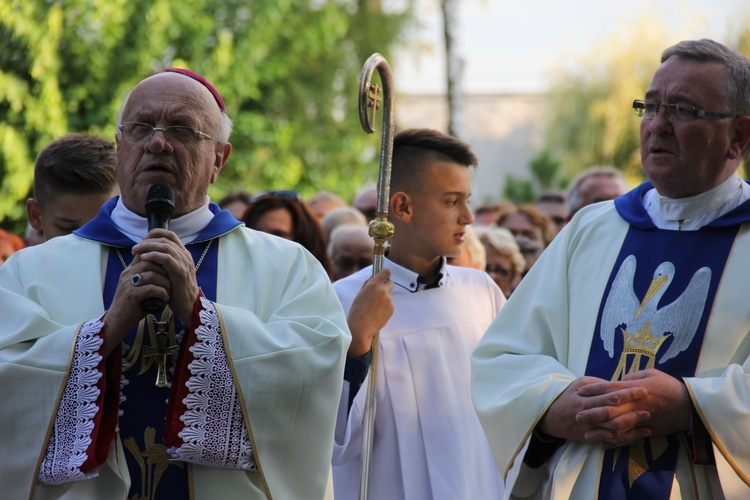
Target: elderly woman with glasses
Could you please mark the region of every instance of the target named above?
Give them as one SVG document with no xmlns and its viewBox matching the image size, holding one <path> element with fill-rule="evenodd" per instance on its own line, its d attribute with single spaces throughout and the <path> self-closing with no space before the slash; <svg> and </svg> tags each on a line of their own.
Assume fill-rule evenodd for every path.
<svg viewBox="0 0 750 500">
<path fill-rule="evenodd" d="M 323 266 L 329 276 L 331 271 L 330 261 L 327 255 L 325 239 L 320 225 L 308 206 L 295 191 L 283 190 L 281 191 L 264 191 L 254 196 L 242 219 L 249 228 L 278 236 L 298 243 L 310 252 Z"/>
<path fill-rule="evenodd" d="M 511 232 L 504 228 L 489 226 L 478 226 L 474 228 L 479 240 L 484 246 L 486 253 L 486 265 L 485 270 L 501 289 L 506 297 L 510 297 L 520 282 L 525 268 L 525 260 L 514 237 Z"/>
</svg>

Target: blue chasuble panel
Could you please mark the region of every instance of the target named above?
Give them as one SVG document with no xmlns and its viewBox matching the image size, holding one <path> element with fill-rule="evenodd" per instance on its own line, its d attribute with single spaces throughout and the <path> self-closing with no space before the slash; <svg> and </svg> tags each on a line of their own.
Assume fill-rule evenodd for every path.
<svg viewBox="0 0 750 500">
<path fill-rule="evenodd" d="M 728 256 L 740 225 L 704 228 L 699 231 L 670 231 L 631 225 L 622 246 L 603 295 L 585 374 L 616 382 L 631 372 L 654 368 L 678 378 L 694 375 L 711 309 Z M 674 435 L 647 439 L 644 444 L 608 450 L 605 454 L 599 491 L 599 498 L 669 498 L 677 457 L 680 452 L 679 436 Z"/>
<path fill-rule="evenodd" d="M 124 446 L 131 482 L 128 498 L 132 500 L 140 500 L 160 498 L 189 498 L 188 467 L 184 462 L 171 460 L 163 440 L 170 387 L 160 388 L 155 386 L 157 363 L 146 354 L 151 345 L 148 322 L 144 320 L 126 336 L 125 343 L 130 349 L 122 353 L 125 360 L 137 348 L 137 355 L 123 367 L 123 376 L 127 383 L 122 389 L 121 414 L 119 421 L 119 434 Z M 197 281 L 205 296 L 212 301 L 216 300 L 216 274 L 219 238 L 213 240 L 198 270 Z M 111 304 L 120 274 L 123 268 L 115 249 L 110 248 L 104 297 L 106 309 Z M 187 245 L 194 262 L 198 262 L 209 242 L 203 241 Z M 179 341 L 184 338 L 184 326 L 179 319 L 174 319 L 171 329 Z M 133 259 L 129 248 L 122 248 L 120 252 L 128 265 Z M 173 376 L 170 369 L 169 380 Z M 172 360 L 177 357 L 175 351 Z"/>
</svg>

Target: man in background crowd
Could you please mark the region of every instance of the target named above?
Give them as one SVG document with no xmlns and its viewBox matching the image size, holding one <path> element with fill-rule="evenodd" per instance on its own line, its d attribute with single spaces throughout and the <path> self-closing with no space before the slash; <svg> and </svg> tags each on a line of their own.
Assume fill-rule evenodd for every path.
<svg viewBox="0 0 750 500">
<path fill-rule="evenodd" d="M 588 168 L 579 173 L 570 183 L 567 194 L 568 212 L 568 220 L 572 218 L 580 209 L 590 204 L 602 201 L 611 200 L 628 192 L 628 186 L 620 170 L 610 166 L 597 166 Z"/>
</svg>

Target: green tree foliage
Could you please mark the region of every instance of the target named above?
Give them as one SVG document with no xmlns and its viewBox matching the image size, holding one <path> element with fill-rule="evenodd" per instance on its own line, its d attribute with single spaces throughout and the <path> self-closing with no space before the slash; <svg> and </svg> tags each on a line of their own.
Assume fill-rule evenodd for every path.
<svg viewBox="0 0 750 500">
<path fill-rule="evenodd" d="M 530 165 L 531 171 L 538 183 L 539 190 L 546 190 L 555 188 L 560 186 L 563 181 L 560 177 L 560 172 L 561 162 L 556 158 L 547 150 L 543 150 L 531 160 Z"/>
<path fill-rule="evenodd" d="M 543 191 L 552 189 L 565 187 L 570 180 L 562 174 L 561 167 L 561 162 L 547 150 L 543 150 L 531 159 L 529 166 L 532 176 L 532 180 L 524 179 L 520 179 L 510 174 L 506 175 L 505 188 L 503 198 L 511 201 L 517 204 L 521 204 L 533 202 Z"/>
<path fill-rule="evenodd" d="M 387 58 L 411 17 L 411 2 L 403 12 L 384 13 L 376 0 L 194 0 L 190 2 L 151 0 L 0 0 L 0 132 L 0 220 L 17 227 L 25 218 L 22 201 L 30 194 L 34 157 L 48 141 L 70 132 L 86 132 L 114 138 L 116 116 L 125 94 L 144 76 L 168 66 L 185 67 L 203 74 L 216 85 L 226 101 L 228 113 L 235 123 L 232 156 L 211 193 L 214 199 L 239 186 L 249 190 L 291 188 L 307 194 L 322 188 L 353 194 L 359 186 L 376 178 L 379 134 L 368 136 L 362 131 L 357 114 L 358 80 L 362 65 L 371 52 L 380 52 Z"/>
<path fill-rule="evenodd" d="M 521 179 L 511 174 L 505 176 L 505 183 L 503 199 L 519 205 L 531 202 L 534 199 L 536 192 L 532 181 L 525 179 Z"/>
<path fill-rule="evenodd" d="M 656 21 L 643 26 L 638 30 L 628 29 L 624 35 L 611 38 L 593 48 L 588 56 L 573 69 L 562 69 L 548 94 L 548 106 L 550 118 L 547 136 L 547 148 L 561 161 L 564 171 L 570 176 L 592 165 L 612 165 L 623 170 L 630 175 L 640 176 L 640 164 L 638 150 L 638 119 L 633 113 L 631 107 L 633 99 L 642 98 L 653 74 L 659 63 L 659 53 L 668 45 L 663 34 L 665 29 Z"/>
</svg>

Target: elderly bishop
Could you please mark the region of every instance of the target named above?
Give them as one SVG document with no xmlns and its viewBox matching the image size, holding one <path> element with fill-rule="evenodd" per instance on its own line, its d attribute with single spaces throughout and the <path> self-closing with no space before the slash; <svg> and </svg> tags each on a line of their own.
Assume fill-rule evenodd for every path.
<svg viewBox="0 0 750 500">
<path fill-rule="evenodd" d="M 16 254 L 0 270 L 0 482 L 4 498 L 146 499 L 151 498 L 323 498 L 328 481 L 337 404 L 342 384 L 341 375 L 349 338 L 345 316 L 324 270 L 306 250 L 293 243 L 245 228 L 231 214 L 210 203 L 207 192 L 229 157 L 231 124 L 220 93 L 204 78 L 187 70 L 171 68 L 143 79 L 128 96 L 118 118 L 116 175 L 122 195 L 107 202 L 94 220 L 72 234 Z M 154 184 L 172 187 L 174 212 L 168 228 L 152 228 L 145 217 L 147 196 Z M 156 304 L 156 309 L 142 309 L 143 303 Z"/>
</svg>

